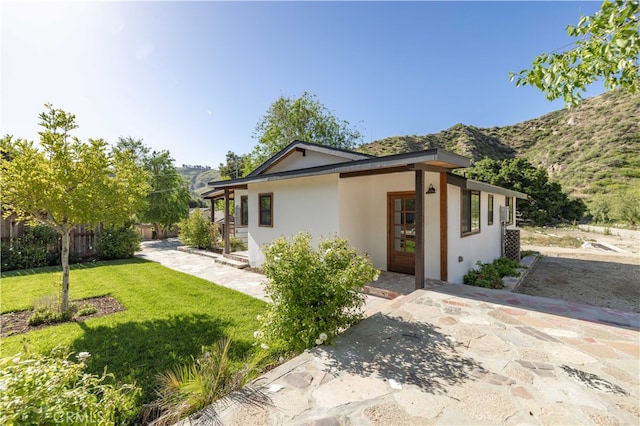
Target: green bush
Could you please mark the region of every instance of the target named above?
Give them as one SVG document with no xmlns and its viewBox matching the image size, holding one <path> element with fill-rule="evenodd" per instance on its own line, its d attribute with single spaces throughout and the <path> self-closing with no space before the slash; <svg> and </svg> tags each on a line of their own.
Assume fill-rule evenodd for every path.
<svg viewBox="0 0 640 426">
<path fill-rule="evenodd" d="M 27 358 L 17 356 L 0 359 L 0 383 L 2 387 L 0 394 L 0 424 L 28 424 L 39 425 L 62 424 L 72 425 L 81 424 L 106 425 L 120 424 L 132 421 L 137 412 L 135 400 L 140 391 L 137 387 L 130 385 L 115 385 L 111 374 L 104 373 L 101 377 L 84 373 L 86 359 L 91 355 L 83 351 L 76 356 L 78 362 L 74 362 L 58 348 L 48 355 L 33 355 Z"/>
<path fill-rule="evenodd" d="M 331 342 L 334 336 L 362 319 L 361 307 L 364 303 L 364 296 L 361 292 L 364 285 L 376 279 L 379 272 L 373 266 L 368 257 L 361 255 L 349 246 L 347 240 L 338 238 L 322 241 L 316 250 L 311 246 L 311 236 L 307 233 L 300 233 L 289 240 L 283 237 L 275 240 L 265 251 L 265 261 L 263 268 L 268 281 L 266 290 L 272 301 L 268 306 L 266 314 L 260 318 L 261 328 L 254 334 L 263 345 L 270 345 L 275 349 L 299 351 L 320 344 Z"/>
<path fill-rule="evenodd" d="M 1 270 L 5 271 L 35 268 L 54 265 L 59 263 L 59 253 L 54 249 L 52 250 L 50 246 L 57 243 L 57 232 L 51 227 L 44 225 L 37 225 L 35 226 L 26 226 L 24 235 L 22 237 L 13 239 L 8 242 L 1 242 L 0 247 Z"/>
<path fill-rule="evenodd" d="M 99 259 L 104 260 L 111 260 L 132 258 L 135 252 L 140 250 L 140 238 L 138 233 L 131 227 L 125 227 L 121 228 L 106 228 L 102 230 L 97 237 L 96 252 Z"/>
<path fill-rule="evenodd" d="M 208 249 L 212 247 L 213 243 L 219 240 L 219 229 L 216 225 L 211 223 L 202 213 L 201 209 L 196 209 L 188 219 L 182 220 L 179 224 L 179 238 L 188 246 L 201 249 Z"/>
<path fill-rule="evenodd" d="M 229 240 L 230 244 L 230 248 L 232 252 L 238 251 L 242 251 L 247 249 L 246 244 L 245 246 L 244 242 L 234 235 L 230 235 Z"/>
<path fill-rule="evenodd" d="M 501 279 L 505 276 L 519 276 L 519 272 L 516 269 L 520 267 L 519 262 L 505 257 L 497 258 L 493 263 L 487 263 L 477 262 L 477 269 L 470 270 L 463 278 L 463 283 L 469 285 L 494 289 L 502 289 L 504 285 Z"/>
</svg>

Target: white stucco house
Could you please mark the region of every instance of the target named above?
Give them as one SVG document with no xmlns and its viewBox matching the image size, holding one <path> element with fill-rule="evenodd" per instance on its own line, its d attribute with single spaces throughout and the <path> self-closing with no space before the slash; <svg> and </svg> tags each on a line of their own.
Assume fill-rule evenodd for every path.
<svg viewBox="0 0 640 426">
<path fill-rule="evenodd" d="M 244 178 L 208 183 L 212 188 L 204 197 L 212 199 L 224 198 L 227 207 L 234 202 L 236 235 L 248 242 L 250 266 L 259 267 L 264 259 L 262 248 L 275 238 L 307 231 L 318 241 L 324 236 L 338 235 L 349 239 L 351 245 L 368 254 L 378 269 L 416 275 L 416 288 L 423 288 L 424 278 L 434 278 L 461 284 L 465 273 L 479 261 L 489 262 L 502 255 L 504 228 L 514 228 L 516 198 L 526 198 L 525 194 L 451 174 L 451 170 L 470 166 L 469 159 L 441 149 L 437 149 L 380 157 L 298 141 L 294 141 Z"/>
</svg>

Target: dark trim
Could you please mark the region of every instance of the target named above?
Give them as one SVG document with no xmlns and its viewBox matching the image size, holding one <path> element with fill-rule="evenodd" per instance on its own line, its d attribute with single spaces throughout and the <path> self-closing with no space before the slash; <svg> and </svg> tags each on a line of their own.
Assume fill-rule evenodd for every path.
<svg viewBox="0 0 640 426">
<path fill-rule="evenodd" d="M 264 182 L 294 178 L 307 177 L 337 173 L 345 173 L 390 168 L 401 166 L 407 167 L 411 164 L 435 162 L 440 165 L 447 164 L 449 168 L 469 167 L 470 161 L 466 158 L 446 151 L 439 148 L 429 150 L 399 154 L 382 157 L 367 158 L 362 160 L 351 161 L 307 168 L 273 173 L 256 176 L 250 176 L 234 180 L 209 182 L 210 186 L 219 189 L 227 187 L 233 188 L 251 183 Z"/>
<path fill-rule="evenodd" d="M 240 227 L 244 227 L 248 226 L 249 217 L 248 212 L 248 195 L 241 195 L 240 198 L 240 212 L 239 217 L 240 221 L 239 225 Z M 243 220 L 245 216 L 246 213 L 246 221 Z"/>
<path fill-rule="evenodd" d="M 448 186 L 447 179 L 448 181 L 447 173 L 442 173 L 440 173 L 440 183 L 439 187 L 440 199 L 440 277 L 441 281 L 448 281 Z"/>
<path fill-rule="evenodd" d="M 258 193 L 258 227 L 268 227 L 272 228 L 274 223 L 273 211 L 274 211 L 273 205 L 274 201 L 273 192 L 268 193 Z M 262 215 L 261 198 L 264 197 L 270 197 L 270 224 L 262 224 Z"/>
<path fill-rule="evenodd" d="M 465 237 L 481 233 L 482 228 L 481 221 L 482 216 L 481 213 L 481 192 L 477 190 L 465 189 L 460 190 L 460 233 L 461 237 Z M 462 229 L 464 209 L 464 194 L 469 192 L 469 225 L 470 231 L 466 231 Z M 478 230 L 473 230 L 472 222 L 473 212 L 472 205 L 473 207 L 473 195 L 477 195 L 478 199 Z"/>
<path fill-rule="evenodd" d="M 494 223 L 495 209 L 495 200 L 493 194 L 487 194 L 487 225 L 491 227 Z"/>
<path fill-rule="evenodd" d="M 414 270 L 415 286 L 416 290 L 424 288 L 425 274 L 425 264 L 424 221 L 425 217 L 424 208 L 424 198 L 425 194 L 424 181 L 424 171 L 420 170 L 415 170 L 415 220 L 416 224 L 415 239 L 415 272 Z"/>
<path fill-rule="evenodd" d="M 522 199 L 528 199 L 527 195 L 518 191 L 511 190 L 486 183 L 477 181 L 449 173 L 447 176 L 447 181 L 449 184 L 457 186 L 463 189 L 473 190 L 514 197 Z"/>
</svg>

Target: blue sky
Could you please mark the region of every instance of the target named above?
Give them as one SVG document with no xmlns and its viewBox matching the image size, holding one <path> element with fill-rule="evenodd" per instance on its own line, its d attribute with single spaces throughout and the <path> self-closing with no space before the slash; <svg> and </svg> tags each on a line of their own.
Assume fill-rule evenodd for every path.
<svg viewBox="0 0 640 426">
<path fill-rule="evenodd" d="M 459 122 L 484 128 L 514 124 L 563 107 L 562 101 L 548 102 L 539 91 L 528 87 L 518 88 L 508 80 L 508 72 L 528 68 L 536 55 L 561 48 L 571 41 L 565 33 L 566 24 L 576 24 L 581 15 L 591 15 L 600 8 L 600 2 L 233 2 L 5 2 L 0 2 L 1 26 L 0 133 L 37 141 L 38 116 L 46 102 L 75 114 L 80 127 L 75 134 L 82 139 L 103 138 L 113 144 L 119 136 L 134 136 L 156 150 L 168 149 L 178 164 L 219 165 L 229 149 L 239 154 L 248 153 L 257 142 L 252 137 L 256 124 L 271 104 L 282 95 L 296 97 L 305 91 L 315 95 L 339 118 L 348 121 L 364 135 L 364 142 L 396 135 L 426 134 L 444 130 Z M 594 87 L 586 96 L 601 94 L 603 87 Z"/>
</svg>

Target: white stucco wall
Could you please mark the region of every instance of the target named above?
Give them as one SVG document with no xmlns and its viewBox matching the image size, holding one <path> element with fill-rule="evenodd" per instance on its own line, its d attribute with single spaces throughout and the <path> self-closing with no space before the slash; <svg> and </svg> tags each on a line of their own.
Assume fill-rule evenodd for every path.
<svg viewBox="0 0 640 426">
<path fill-rule="evenodd" d="M 400 173 L 349 178 L 339 180 L 340 209 L 339 214 L 339 235 L 347 237 L 352 245 L 369 254 L 375 266 L 383 270 L 387 270 L 387 192 L 415 191 L 415 172 Z M 440 278 L 439 219 L 439 198 L 437 194 L 425 195 L 425 276 L 429 278 Z M 425 173 L 425 189 L 431 184 L 438 188 L 439 175 L 435 173 Z"/>
<path fill-rule="evenodd" d="M 333 155 L 322 153 L 307 149 L 304 156 L 302 152 L 296 151 L 291 153 L 279 162 L 269 169 L 266 173 L 273 173 L 306 168 L 346 162 L 351 160 L 341 157 Z"/>
<path fill-rule="evenodd" d="M 338 175 L 326 175 L 314 177 L 291 179 L 269 182 L 250 184 L 248 189 L 249 219 L 248 235 L 249 241 L 249 262 L 252 267 L 259 267 L 265 259 L 261 250 L 264 245 L 281 236 L 289 237 L 303 230 L 309 232 L 314 238 L 314 243 L 319 242 L 320 237 L 334 235 L 338 229 Z M 258 226 L 258 197 L 259 193 L 273 193 L 273 227 L 264 227 Z"/>
<path fill-rule="evenodd" d="M 460 222 L 461 188 L 453 185 L 448 185 L 448 243 L 449 247 L 448 262 L 448 281 L 461 284 L 464 276 L 469 270 L 476 267 L 476 261 L 491 262 L 501 256 L 501 226 L 499 220 L 499 206 L 506 206 L 505 195 L 492 194 L 494 198 L 494 220 L 493 225 L 487 225 L 488 213 L 488 193 L 481 190 L 480 197 L 480 233 L 461 237 Z M 462 257 L 461 262 L 458 257 Z"/>
</svg>

